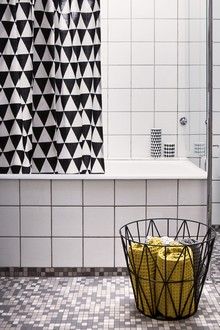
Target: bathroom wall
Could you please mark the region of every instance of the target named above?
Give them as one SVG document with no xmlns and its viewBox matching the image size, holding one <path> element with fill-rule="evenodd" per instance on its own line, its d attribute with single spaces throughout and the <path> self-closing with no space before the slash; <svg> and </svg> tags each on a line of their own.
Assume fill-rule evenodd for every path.
<svg viewBox="0 0 220 330">
<path fill-rule="evenodd" d="M 155 127 L 161 127 L 163 131 L 163 142 L 175 143 L 177 147 L 177 156 L 183 156 L 198 157 L 194 153 L 194 143 L 205 141 L 206 73 L 205 63 L 206 59 L 206 0 L 101 0 L 102 25 L 102 60 L 104 125 L 106 158 L 114 159 L 145 158 L 149 156 L 150 128 Z M 188 124 L 184 127 L 179 124 L 179 119 L 183 116 L 187 116 Z"/>
<path fill-rule="evenodd" d="M 124 224 L 136 219 L 141 219 L 153 217 L 160 217 L 189 218 L 205 222 L 206 216 L 206 182 L 198 180 L 91 180 L 82 181 L 77 180 L 0 180 L 0 267 L 95 267 L 117 267 L 124 266 L 124 258 L 122 254 L 122 248 L 119 236 L 119 228 Z"/>
<path fill-rule="evenodd" d="M 213 124 L 213 184 L 213 223 L 220 225 L 220 0 L 213 0 L 213 19 L 214 17 L 213 26 L 213 42 L 214 40 L 213 49 L 213 65 L 214 63 L 213 72 Z"/>
</svg>

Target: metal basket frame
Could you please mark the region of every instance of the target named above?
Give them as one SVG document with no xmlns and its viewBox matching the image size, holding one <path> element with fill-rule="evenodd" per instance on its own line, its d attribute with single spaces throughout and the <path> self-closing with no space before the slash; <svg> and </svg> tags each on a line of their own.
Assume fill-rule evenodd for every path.
<svg viewBox="0 0 220 330">
<path fill-rule="evenodd" d="M 121 227 L 120 233 L 123 249 L 135 299 L 137 309 L 143 314 L 152 318 L 166 320 L 178 320 L 186 318 L 193 315 L 197 312 L 199 303 L 209 266 L 215 239 L 216 233 L 214 229 L 200 222 L 186 219 L 166 218 L 153 218 L 133 221 Z M 171 237 L 176 241 L 187 238 L 193 238 L 198 242 L 191 244 L 179 245 L 149 244 L 145 242 L 146 237 L 150 235 L 156 237 L 166 236 Z M 179 223 L 177 227 L 176 235 L 170 235 L 170 230 L 173 226 L 174 221 Z M 166 233 L 163 225 L 163 235 L 159 224 L 164 223 L 166 220 Z"/>
</svg>

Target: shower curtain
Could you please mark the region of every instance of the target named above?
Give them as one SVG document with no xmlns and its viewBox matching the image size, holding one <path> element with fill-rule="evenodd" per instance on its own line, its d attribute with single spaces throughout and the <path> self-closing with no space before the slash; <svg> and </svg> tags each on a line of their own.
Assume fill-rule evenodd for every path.
<svg viewBox="0 0 220 330">
<path fill-rule="evenodd" d="M 101 117 L 101 84 L 100 53 L 100 28 L 99 24 L 100 8 L 99 0 L 0 0 L 0 173 L 104 173 L 103 144 L 103 133 Z"/>
</svg>

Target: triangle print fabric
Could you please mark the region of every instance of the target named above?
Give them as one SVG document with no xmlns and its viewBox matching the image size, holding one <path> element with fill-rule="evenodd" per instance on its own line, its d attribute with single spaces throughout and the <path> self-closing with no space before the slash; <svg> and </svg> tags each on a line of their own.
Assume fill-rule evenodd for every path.
<svg viewBox="0 0 220 330">
<path fill-rule="evenodd" d="M 101 117 L 101 79 L 100 56 L 100 28 L 99 24 L 100 8 L 99 0 L 0 0 L 0 7 L 0 169 L 0 173 L 104 173 L 103 142 L 103 133 Z"/>
</svg>

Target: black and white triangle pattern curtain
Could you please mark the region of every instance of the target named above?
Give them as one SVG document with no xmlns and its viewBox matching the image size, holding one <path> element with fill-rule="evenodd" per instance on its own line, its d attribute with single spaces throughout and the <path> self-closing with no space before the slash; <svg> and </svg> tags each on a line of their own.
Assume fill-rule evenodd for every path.
<svg viewBox="0 0 220 330">
<path fill-rule="evenodd" d="M 103 144 L 103 133 L 101 115 L 101 79 L 100 56 L 100 27 L 99 23 L 100 7 L 99 0 L 0 0 L 0 173 L 104 173 Z"/>
</svg>

